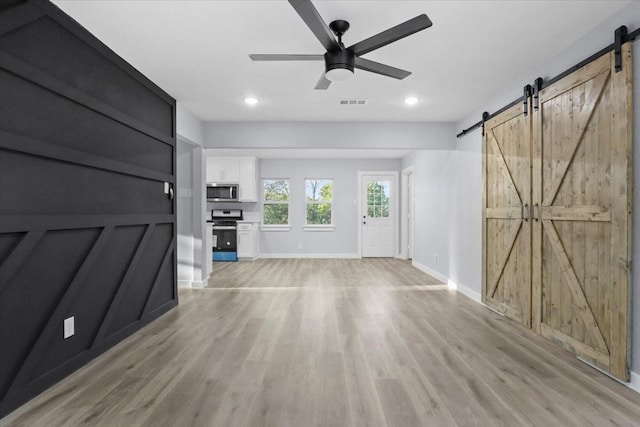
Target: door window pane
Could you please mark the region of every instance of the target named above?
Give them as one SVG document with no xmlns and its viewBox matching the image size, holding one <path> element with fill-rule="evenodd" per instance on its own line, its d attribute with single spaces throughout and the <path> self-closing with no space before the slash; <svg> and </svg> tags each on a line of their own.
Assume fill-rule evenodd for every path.
<svg viewBox="0 0 640 427">
<path fill-rule="evenodd" d="M 371 181 L 367 183 L 367 210 L 369 218 L 389 218 L 389 197 L 390 181 Z"/>
</svg>

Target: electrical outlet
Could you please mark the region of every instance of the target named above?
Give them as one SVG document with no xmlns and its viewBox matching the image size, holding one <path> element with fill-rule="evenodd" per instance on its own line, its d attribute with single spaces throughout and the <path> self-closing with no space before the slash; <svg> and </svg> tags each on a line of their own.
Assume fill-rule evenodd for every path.
<svg viewBox="0 0 640 427">
<path fill-rule="evenodd" d="M 299 243 L 298 246 L 298 250 L 302 250 L 303 248 L 303 247 L 302 243 Z"/>
<path fill-rule="evenodd" d="M 66 339 L 74 335 L 75 333 L 74 316 L 71 316 L 71 317 L 64 319 L 64 339 Z"/>
</svg>

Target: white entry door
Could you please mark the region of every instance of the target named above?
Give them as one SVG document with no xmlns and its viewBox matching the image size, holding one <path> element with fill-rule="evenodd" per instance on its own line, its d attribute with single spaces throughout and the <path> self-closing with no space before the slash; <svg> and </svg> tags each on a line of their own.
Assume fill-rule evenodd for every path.
<svg viewBox="0 0 640 427">
<path fill-rule="evenodd" d="M 361 190 L 360 195 L 361 215 L 362 257 L 395 257 L 395 175 L 361 175 Z"/>
</svg>

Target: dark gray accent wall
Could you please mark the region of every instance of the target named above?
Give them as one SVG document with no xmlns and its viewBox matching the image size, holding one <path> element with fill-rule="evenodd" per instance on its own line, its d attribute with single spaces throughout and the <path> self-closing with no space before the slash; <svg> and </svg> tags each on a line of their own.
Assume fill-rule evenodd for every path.
<svg viewBox="0 0 640 427">
<path fill-rule="evenodd" d="M 0 7 L 0 418 L 176 305 L 177 301 L 175 202 L 164 193 L 164 183 L 175 184 L 176 102 L 56 7 L 44 0 L 1 1 Z M 63 320 L 72 315 L 75 319 L 75 336 L 63 339 Z"/>
</svg>

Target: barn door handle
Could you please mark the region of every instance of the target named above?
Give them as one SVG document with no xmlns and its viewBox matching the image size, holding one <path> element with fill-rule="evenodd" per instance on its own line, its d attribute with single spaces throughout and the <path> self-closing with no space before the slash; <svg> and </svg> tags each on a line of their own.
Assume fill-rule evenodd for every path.
<svg viewBox="0 0 640 427">
<path fill-rule="evenodd" d="M 526 221 L 528 221 L 529 217 L 529 211 L 528 204 L 526 204 L 521 207 L 521 218 L 525 220 Z"/>
<path fill-rule="evenodd" d="M 164 182 L 164 194 L 167 195 L 167 196 L 169 200 L 173 200 L 174 196 L 173 184 L 172 186 L 172 184 L 168 182 Z"/>
</svg>

